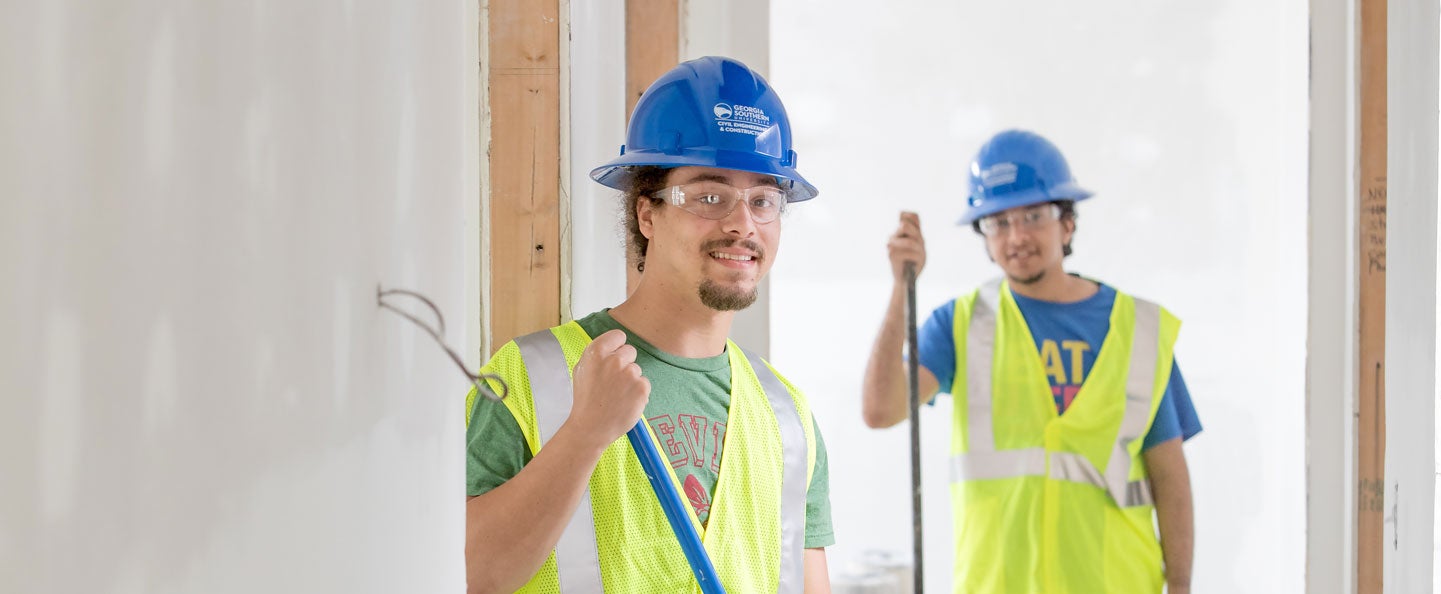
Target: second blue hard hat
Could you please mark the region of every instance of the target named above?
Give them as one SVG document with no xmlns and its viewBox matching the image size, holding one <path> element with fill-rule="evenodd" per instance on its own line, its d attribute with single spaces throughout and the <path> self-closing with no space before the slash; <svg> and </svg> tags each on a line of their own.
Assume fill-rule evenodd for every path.
<svg viewBox="0 0 1441 594">
<path fill-rule="evenodd" d="M 1055 201 L 1079 201 L 1091 197 L 1093 193 L 1077 185 L 1066 160 L 1058 148 L 1045 138 L 1032 132 L 1017 130 L 1007 130 L 997 134 L 982 146 L 971 163 L 966 211 L 958 223 L 964 225 L 970 224 L 974 221 L 1009 209 Z"/>
</svg>

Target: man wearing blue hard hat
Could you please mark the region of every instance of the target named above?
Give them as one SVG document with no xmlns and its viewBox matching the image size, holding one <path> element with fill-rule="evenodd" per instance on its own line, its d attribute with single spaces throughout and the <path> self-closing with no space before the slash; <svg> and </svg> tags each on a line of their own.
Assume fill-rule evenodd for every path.
<svg viewBox="0 0 1441 594">
<path fill-rule="evenodd" d="M 727 340 L 735 313 L 751 304 L 779 249 L 782 213 L 792 204 L 814 198 L 818 192 L 796 170 L 789 120 L 778 96 L 762 77 L 738 61 L 709 57 L 682 63 L 651 85 L 636 105 L 620 156 L 591 172 L 596 181 L 621 192 L 629 250 L 643 273 L 632 294 L 619 305 L 505 344 L 482 370 L 504 379 L 510 394 L 501 401 L 469 397 L 466 553 L 470 592 L 691 592 L 698 586 L 690 565 L 644 472 L 630 443 L 626 432 L 643 419 L 669 464 L 672 484 L 689 500 L 683 513 L 699 533 L 720 582 L 730 592 L 829 593 L 824 548 L 832 544 L 826 451 L 805 397 L 762 359 Z"/>
<path fill-rule="evenodd" d="M 951 454 L 956 593 L 1130 593 L 1189 592 L 1193 535 L 1190 481 L 1181 443 L 1202 429 L 1173 352 L 1180 322 L 1162 307 L 1063 269 L 1077 226 L 1076 203 L 1093 195 L 1075 183 L 1061 151 L 1036 133 L 1012 130 L 998 133 L 982 147 L 971 164 L 966 210 L 960 221 L 982 237 L 988 254 L 1003 276 L 936 308 L 919 331 L 919 394 L 925 401 L 944 391 L 955 398 Z M 910 415 L 902 349 L 905 334 L 906 262 L 913 262 L 918 275 L 927 258 L 918 215 L 905 212 L 888 246 L 895 288 L 864 377 L 863 414 L 870 427 L 890 427 Z"/>
</svg>

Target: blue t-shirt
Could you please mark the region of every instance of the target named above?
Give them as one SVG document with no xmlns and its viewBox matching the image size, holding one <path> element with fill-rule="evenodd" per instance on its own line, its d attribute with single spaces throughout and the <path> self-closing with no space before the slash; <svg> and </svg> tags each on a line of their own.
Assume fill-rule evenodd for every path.
<svg viewBox="0 0 1441 594">
<path fill-rule="evenodd" d="M 1013 293 L 1014 298 L 1034 338 L 1050 383 L 1058 412 L 1064 414 L 1092 368 L 1098 351 L 1109 330 L 1110 315 L 1116 295 L 1115 288 L 1102 284 L 1095 295 L 1076 303 L 1056 303 L 1032 299 Z M 1144 450 L 1179 436 L 1189 439 L 1200 432 L 1202 428 L 1178 364 L 1173 361 L 1172 371 L 1153 424 L 1143 443 Z M 942 392 L 948 392 L 954 381 L 956 362 L 956 353 L 953 335 L 954 300 L 935 309 L 919 331 L 920 363 L 936 376 Z"/>
</svg>

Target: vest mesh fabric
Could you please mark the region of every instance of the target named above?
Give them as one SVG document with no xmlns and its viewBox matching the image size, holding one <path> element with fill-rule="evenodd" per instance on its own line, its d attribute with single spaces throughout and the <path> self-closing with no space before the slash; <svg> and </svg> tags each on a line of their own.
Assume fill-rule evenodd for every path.
<svg viewBox="0 0 1441 594">
<path fill-rule="evenodd" d="M 732 395 L 719 479 L 715 487 L 708 527 L 701 527 L 690 507 L 686 508 L 728 592 L 776 591 L 780 534 L 779 502 L 781 481 L 779 427 L 766 396 L 740 349 L 732 343 L 727 345 L 732 372 Z M 589 489 L 603 582 L 607 592 L 699 592 L 689 567 L 627 439 L 623 435 L 606 448 L 591 477 Z M 498 352 L 483 370 L 504 377 L 511 389 L 505 404 L 517 420 L 533 455 L 541 449 L 529 377 L 518 348 L 510 342 Z M 590 339 L 577 324 L 571 323 L 550 330 L 560 343 L 571 371 Z M 814 471 L 815 439 L 810 410 L 802 394 L 777 373 L 799 410 L 807 444 L 807 485 Z M 559 593 L 554 552 L 521 592 Z M 669 476 L 679 492 L 682 486 L 673 472 Z M 474 389 L 466 407 L 474 406 Z"/>
</svg>

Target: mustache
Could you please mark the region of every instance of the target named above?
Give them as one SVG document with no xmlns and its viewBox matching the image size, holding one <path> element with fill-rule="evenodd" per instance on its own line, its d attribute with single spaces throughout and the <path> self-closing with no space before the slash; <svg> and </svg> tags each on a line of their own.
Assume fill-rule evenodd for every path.
<svg viewBox="0 0 1441 594">
<path fill-rule="evenodd" d="M 704 242 L 701 247 L 702 253 L 709 253 L 718 249 L 738 246 L 744 249 L 754 252 L 758 258 L 764 258 L 766 254 L 763 247 L 757 242 L 747 239 L 717 239 Z"/>
</svg>

